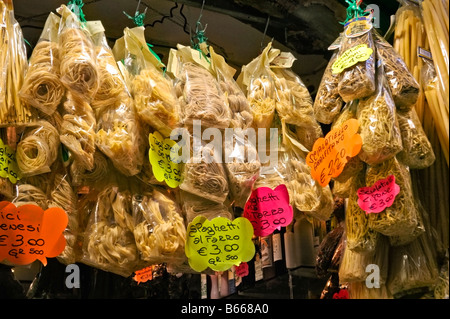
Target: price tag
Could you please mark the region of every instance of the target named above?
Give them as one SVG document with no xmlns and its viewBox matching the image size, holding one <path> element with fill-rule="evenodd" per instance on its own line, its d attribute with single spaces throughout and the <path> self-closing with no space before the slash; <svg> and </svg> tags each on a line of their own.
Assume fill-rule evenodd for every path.
<svg viewBox="0 0 450 319">
<path fill-rule="evenodd" d="M 266 187 L 260 187 L 254 190 L 253 191 L 244 208 L 243 216 L 248 219 L 252 223 L 254 230 L 255 236 L 267 236 L 273 233 L 275 229 L 281 229 L 281 228 L 289 225 L 293 219 L 293 209 L 289 202 L 289 194 L 285 185 L 280 185 L 273 189 Z"/>
<path fill-rule="evenodd" d="M 235 273 L 237 276 L 242 278 L 243 277 L 247 276 L 249 273 L 249 268 L 247 262 L 241 262 L 241 264 L 240 265 L 235 267 Z"/>
<path fill-rule="evenodd" d="M 252 259 L 255 253 L 255 248 L 252 241 L 253 233 L 253 228 L 250 222 L 246 218 L 240 217 L 232 221 L 223 217 L 217 217 L 209 221 L 205 216 L 198 216 L 188 225 L 187 232 L 187 238 L 185 248 L 185 252 L 191 268 L 199 272 L 203 271 L 208 267 L 215 271 L 224 271 L 230 269 L 233 265 L 238 266 L 242 261 L 246 262 Z"/>
<path fill-rule="evenodd" d="M 362 62 L 368 60 L 373 53 L 373 49 L 368 47 L 367 44 L 361 44 L 353 47 L 347 50 L 340 55 L 332 65 L 332 74 L 336 74 L 340 73 L 346 69 L 358 63 L 358 62 Z"/>
<path fill-rule="evenodd" d="M 395 175 L 389 175 L 386 179 L 382 179 L 376 182 L 373 186 L 369 187 L 362 187 L 357 190 L 358 198 L 358 204 L 362 210 L 363 210 L 367 213 L 378 213 L 382 212 L 386 208 L 392 206 L 396 196 L 400 191 L 400 186 L 395 183 Z"/>
<path fill-rule="evenodd" d="M 351 38 L 360 36 L 370 31 L 373 27 L 373 25 L 371 21 L 372 20 L 372 16 L 368 16 L 370 17 L 361 17 L 350 20 L 346 25 L 346 28 L 344 32 L 346 37 Z"/>
<path fill-rule="evenodd" d="M 359 126 L 358 120 L 354 119 L 350 119 L 343 123 L 341 127 L 332 130 L 323 138 L 317 139 L 313 146 L 313 150 L 309 152 L 306 158 L 306 163 L 311 169 L 311 176 L 323 187 L 327 185 L 332 178 L 339 176 L 342 172 L 349 158 L 356 156 L 360 152 L 362 145 L 362 140 L 361 135 L 357 134 Z"/>
<path fill-rule="evenodd" d="M 36 260 L 40 260 L 44 266 L 47 264 L 46 258 L 56 257 L 64 250 L 66 243 L 63 233 L 67 226 L 68 222 L 68 217 L 65 211 L 60 208 L 54 207 L 50 208 L 45 211 L 36 205 L 25 205 L 17 207 L 12 203 L 3 200 L 0 204 L 0 261 L 6 260 L 15 265 L 25 265 L 30 264 Z"/>
<path fill-rule="evenodd" d="M 15 184 L 21 177 L 20 171 L 17 164 L 15 153 L 8 145 L 4 145 L 3 141 L 0 138 L 0 177 L 7 178 L 9 179 L 11 183 Z"/>
<path fill-rule="evenodd" d="M 149 266 L 135 272 L 135 276 L 132 278 L 138 283 L 136 284 L 144 283 L 153 279 L 153 266 Z"/>
<path fill-rule="evenodd" d="M 165 181 L 168 186 L 172 188 L 178 187 L 181 182 L 181 156 L 179 156 L 179 150 L 181 149 L 177 143 L 171 139 L 165 138 L 158 132 L 154 132 L 149 134 L 149 142 L 150 146 L 149 155 L 150 162 L 152 166 L 152 170 L 155 177 L 159 182 Z"/>
</svg>

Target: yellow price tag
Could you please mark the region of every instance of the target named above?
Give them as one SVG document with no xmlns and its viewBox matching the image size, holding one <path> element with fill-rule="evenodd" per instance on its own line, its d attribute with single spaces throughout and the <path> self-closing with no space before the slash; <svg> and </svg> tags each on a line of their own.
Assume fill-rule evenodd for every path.
<svg viewBox="0 0 450 319">
<path fill-rule="evenodd" d="M 9 179 L 11 183 L 15 184 L 21 177 L 20 171 L 17 164 L 15 153 L 8 145 L 4 145 L 3 141 L 0 138 L 0 177 Z"/>
<path fill-rule="evenodd" d="M 210 267 L 213 271 L 224 271 L 230 269 L 233 265 L 237 266 L 242 262 L 247 262 L 251 260 L 255 253 L 255 247 L 252 241 L 253 233 L 253 227 L 250 221 L 242 216 L 232 221 L 223 217 L 219 217 L 209 220 L 206 217 L 199 215 L 188 225 L 185 252 L 189 262 L 190 267 L 194 270 L 200 272 Z"/>
<path fill-rule="evenodd" d="M 368 48 L 367 44 L 360 44 L 349 49 L 344 52 L 339 57 L 332 65 L 332 74 L 336 74 L 340 73 L 346 69 L 360 62 L 365 61 L 369 59 L 373 52 L 373 48 Z"/>
<path fill-rule="evenodd" d="M 165 138 L 158 132 L 154 132 L 149 134 L 149 143 L 150 147 L 149 154 L 149 159 L 152 166 L 152 170 L 155 177 L 159 182 L 165 181 L 168 186 L 172 188 L 178 187 L 181 182 L 181 157 L 179 154 L 179 150 L 181 149 L 177 143 L 171 139 Z"/>
</svg>

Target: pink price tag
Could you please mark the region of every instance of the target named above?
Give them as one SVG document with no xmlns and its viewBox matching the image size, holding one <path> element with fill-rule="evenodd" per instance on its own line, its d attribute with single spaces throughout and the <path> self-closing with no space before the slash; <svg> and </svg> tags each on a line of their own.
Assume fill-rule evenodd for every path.
<svg viewBox="0 0 450 319">
<path fill-rule="evenodd" d="M 367 213 L 378 213 L 382 212 L 385 208 L 390 207 L 393 203 L 397 194 L 401 191 L 399 185 L 395 184 L 395 175 L 389 175 L 386 179 L 382 179 L 377 181 L 373 186 L 369 187 L 365 187 L 359 188 L 357 192 L 358 196 L 358 203 L 359 207 Z"/>
<path fill-rule="evenodd" d="M 278 185 L 274 190 L 268 187 L 260 187 L 254 190 L 251 195 L 244 208 L 243 217 L 249 219 L 253 226 L 255 236 L 267 236 L 273 233 L 273 231 L 289 225 L 293 219 L 293 209 L 289 202 L 289 194 L 285 185 Z"/>
<path fill-rule="evenodd" d="M 240 265 L 235 267 L 235 273 L 237 276 L 242 278 L 243 277 L 247 276 L 249 273 L 249 268 L 247 262 L 242 262 L 239 264 Z"/>
</svg>

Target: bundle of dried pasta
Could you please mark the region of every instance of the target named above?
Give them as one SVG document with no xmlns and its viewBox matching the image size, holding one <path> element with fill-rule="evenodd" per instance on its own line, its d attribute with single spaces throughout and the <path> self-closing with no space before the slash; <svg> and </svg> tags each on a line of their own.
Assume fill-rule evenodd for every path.
<svg viewBox="0 0 450 319">
<path fill-rule="evenodd" d="M 64 103 L 63 120 L 60 130 L 60 141 L 71 153 L 78 168 L 83 168 L 86 170 L 92 170 L 94 166 L 95 141 L 96 127 L 96 120 L 95 115 L 91 107 L 86 101 L 76 98 L 68 91 L 67 97 Z"/>
<path fill-rule="evenodd" d="M 115 42 L 113 49 L 114 56 L 116 60 L 121 66 L 123 62 L 122 72 L 126 73 L 129 80 L 128 84 L 135 101 L 137 113 L 140 119 L 164 135 L 169 136 L 171 131 L 179 124 L 179 103 L 175 94 L 172 80 L 162 69 L 164 65 L 150 50 L 146 42 L 144 33 L 145 29 L 142 27 L 128 28 L 124 28 L 124 36 Z"/>
<path fill-rule="evenodd" d="M 123 94 L 120 99 L 97 117 L 96 145 L 111 161 L 116 168 L 123 174 L 129 176 L 134 176 L 140 172 L 144 160 L 145 144 L 141 125 L 135 112 L 133 99 L 130 96 Z"/>
<path fill-rule="evenodd" d="M 427 292 L 433 288 L 439 275 L 439 268 L 430 248 L 430 243 L 427 239 L 427 235 L 422 235 L 409 244 L 391 248 L 389 256 L 389 274 L 387 284 L 388 289 L 395 298 L 399 298 L 414 294 L 414 295 Z"/>
<path fill-rule="evenodd" d="M 72 162 L 70 166 L 70 172 L 73 186 L 93 186 L 105 182 L 110 171 L 109 163 L 105 155 L 100 151 L 97 148 L 93 156 L 93 165 L 92 169 L 88 170 L 77 161 Z"/>
<path fill-rule="evenodd" d="M 339 279 L 341 283 L 364 282 L 368 276 L 368 272 L 365 271 L 369 269 L 373 271 L 367 266 L 372 265 L 377 265 L 379 268 L 379 281 L 380 285 L 387 283 L 389 272 L 389 261 L 390 263 L 389 254 L 390 248 L 386 238 L 380 236 L 377 240 L 375 250 L 369 253 L 362 253 L 346 248 L 343 254 L 338 273 L 339 273 Z"/>
<path fill-rule="evenodd" d="M 303 158 L 297 157 L 291 153 L 288 157 L 286 173 L 287 179 L 287 187 L 289 191 L 291 204 L 306 215 L 310 217 L 325 221 L 329 219 L 334 209 L 334 202 L 333 195 L 329 186 L 322 187 L 319 183 L 312 178 L 311 174 L 311 170 Z"/>
<path fill-rule="evenodd" d="M 17 207 L 28 204 L 36 205 L 45 210 L 48 208 L 48 198 L 45 192 L 40 188 L 31 184 L 21 182 L 23 183 L 16 185 L 16 195 L 12 201 Z"/>
<path fill-rule="evenodd" d="M 34 121 L 36 115 L 30 106 L 22 101 L 19 96 L 19 92 L 22 87 L 24 79 L 28 66 L 26 49 L 21 27 L 15 18 L 13 4 L 12 0 L 2 0 L 0 3 L 0 94 L 0 126 L 13 126 L 26 124 Z"/>
<path fill-rule="evenodd" d="M 295 134 L 299 142 L 309 150 L 312 150 L 314 142 L 323 135 L 322 129 L 314 116 L 313 103 L 312 99 L 308 90 L 298 75 L 296 75 L 291 69 L 271 67 L 271 69 L 275 85 L 276 93 L 276 111 L 278 116 L 283 124 L 289 124 L 282 127 L 286 130 L 291 126 L 295 126 Z"/>
<path fill-rule="evenodd" d="M 399 127 L 401 132 L 403 149 L 397 156 L 397 158 L 411 169 L 422 169 L 431 166 L 434 162 L 436 158 L 431 144 L 427 136 L 424 131 L 415 109 L 412 109 L 407 112 L 397 112 Z"/>
<path fill-rule="evenodd" d="M 200 65 L 192 62 L 183 62 L 180 73 L 175 86 L 175 92 L 180 104 L 180 119 L 183 124 L 188 127 L 192 127 L 194 120 L 200 120 L 202 127 L 212 127 L 222 129 L 229 127 L 231 117 L 231 113 L 227 103 L 226 96 L 221 90 L 217 81 L 209 71 Z"/>
<path fill-rule="evenodd" d="M 99 193 L 92 206 L 86 207 L 78 207 L 82 211 L 89 212 L 89 221 L 83 235 L 83 242 L 81 262 L 87 265 L 94 267 L 126 277 L 130 276 L 133 272 L 138 262 L 139 256 L 132 230 L 118 223 L 115 219 L 113 205 L 115 201 L 118 191 L 117 187 L 107 187 Z M 132 219 L 132 210 L 120 212 L 127 214 L 130 219 Z M 85 206 L 92 204 L 87 201 Z"/>
<path fill-rule="evenodd" d="M 344 69 L 340 74 L 338 88 L 339 94 L 345 102 L 348 102 L 357 99 L 361 99 L 370 96 L 375 93 L 376 88 L 375 69 L 375 47 L 372 34 L 367 28 L 364 34 L 357 33 L 352 35 L 353 22 L 349 22 L 344 31 L 345 35 L 342 39 L 338 59 L 344 55 L 349 49 L 354 49 L 358 46 L 365 48 L 368 58 L 364 61 L 358 62 L 354 65 Z M 366 18 L 367 24 L 371 24 L 370 19 Z"/>
<path fill-rule="evenodd" d="M 55 127 L 48 122 L 43 120 L 39 120 L 32 125 L 26 127 L 17 146 L 16 153 L 17 164 L 23 176 L 30 176 L 50 172 L 50 168 L 57 158 L 59 153 L 60 141 L 59 133 Z"/>
<path fill-rule="evenodd" d="M 30 58 L 27 72 L 25 76 L 23 85 L 19 93 L 23 102 L 32 106 L 49 115 L 53 114 L 56 110 L 60 102 L 64 95 L 65 89 L 60 80 L 60 61 L 59 48 L 57 36 L 59 19 L 54 13 L 50 13 L 45 23 L 43 31 L 37 44 L 34 48 Z"/>
<path fill-rule="evenodd" d="M 221 91 L 225 93 L 231 114 L 230 127 L 235 128 L 240 128 L 245 129 L 251 127 L 253 120 L 253 118 L 250 106 L 244 93 L 237 83 L 233 78 L 236 71 L 226 63 L 224 58 L 215 52 L 213 47 L 209 47 L 211 67 L 214 74 L 219 84 Z"/>
<path fill-rule="evenodd" d="M 201 197 L 197 196 L 185 191 L 181 190 L 180 193 L 180 201 L 182 210 L 186 218 L 186 223 L 190 223 L 195 217 L 199 216 L 203 216 L 210 220 L 214 219 L 216 217 L 222 217 L 230 219 L 233 219 L 233 215 L 228 207 L 223 203 L 219 203 L 212 201 L 207 200 Z"/>
<path fill-rule="evenodd" d="M 224 166 L 222 162 L 222 158 L 218 157 L 218 152 L 215 152 L 214 148 L 210 148 L 210 145 L 205 145 L 198 151 L 194 152 L 191 158 L 184 165 L 182 174 L 183 180 L 181 184 L 179 185 L 180 189 L 211 201 L 223 203 L 229 194 L 229 187 L 227 177 Z"/>
<path fill-rule="evenodd" d="M 326 124 L 330 124 L 340 112 L 343 105 L 343 101 L 341 95 L 340 97 L 338 89 L 339 79 L 339 74 L 332 71 L 332 66 L 336 60 L 338 56 L 338 52 L 334 52 L 329 61 L 326 67 L 317 91 L 313 106 L 315 118 L 320 122 Z"/>
<path fill-rule="evenodd" d="M 237 80 L 247 98 L 253 117 L 253 128 L 270 128 L 274 118 L 276 106 L 276 99 L 275 84 L 270 69 L 270 63 L 275 57 L 279 55 L 279 50 L 273 49 L 271 41 L 258 57 L 254 59 L 248 64 L 243 66 L 240 74 Z"/>
<path fill-rule="evenodd" d="M 349 293 L 349 298 L 352 299 L 393 299 L 393 297 L 389 290 L 387 289 L 386 284 L 380 284 L 379 287 L 373 287 L 369 288 L 365 281 L 356 281 L 348 284 L 347 288 Z"/>
<path fill-rule="evenodd" d="M 251 193 L 255 182 L 259 175 L 261 164 L 258 157 L 258 153 L 253 141 L 249 140 L 248 137 L 235 133 L 231 139 L 225 138 L 224 144 L 225 156 L 224 167 L 227 174 L 229 186 L 229 192 L 235 206 L 243 208 Z"/>
<path fill-rule="evenodd" d="M 58 207 L 64 210 L 68 216 L 68 224 L 63 234 L 66 240 L 66 245 L 62 253 L 57 257 L 59 261 L 67 265 L 77 262 L 80 256 L 78 236 L 81 231 L 79 227 L 77 204 L 77 195 L 71 184 L 70 178 L 68 174 L 61 172 L 55 174 L 53 182 L 53 186 L 50 192 L 48 207 Z"/>
<path fill-rule="evenodd" d="M 377 88 L 375 94 L 359 101 L 357 108 L 357 116 L 360 126 L 360 133 L 362 140 L 362 146 L 361 151 L 358 155 L 360 159 L 370 165 L 375 165 L 392 158 L 402 150 L 402 145 L 401 134 L 398 125 L 398 121 L 394 102 L 391 95 L 390 90 L 386 82 L 382 65 L 377 68 Z"/>
<path fill-rule="evenodd" d="M 124 92 L 128 92 L 125 82 L 117 64 L 112 51 L 107 42 L 103 27 L 97 23 L 96 28 L 91 30 L 91 38 L 94 46 L 94 50 L 97 63 L 99 83 L 98 89 L 92 99 L 91 105 L 95 112 L 99 114 L 119 100 Z"/>
<path fill-rule="evenodd" d="M 380 234 L 369 227 L 369 216 L 362 210 L 358 204 L 358 195 L 357 190 L 360 188 L 365 186 L 365 178 L 366 172 L 363 170 L 357 174 L 351 189 L 349 198 L 347 203 L 345 220 L 347 239 L 347 248 L 359 253 L 374 253 Z"/>
<path fill-rule="evenodd" d="M 59 52 L 61 81 L 66 88 L 79 98 L 83 99 L 89 103 L 91 102 L 99 87 L 99 74 L 94 46 L 90 36 L 90 32 L 83 26 L 77 17 L 67 6 L 63 5 L 56 10 L 61 15 L 61 19 L 59 29 Z"/>
<path fill-rule="evenodd" d="M 175 200 L 169 195 L 156 190 L 141 195 L 135 194 L 133 197 L 133 209 L 134 229 L 133 231 L 136 243 L 141 259 L 151 264 L 156 264 L 166 262 L 179 263 L 184 261 L 184 245 L 186 238 L 186 229 L 181 210 Z"/>
<path fill-rule="evenodd" d="M 387 236 L 404 236 L 405 243 L 409 235 L 409 242 L 413 240 L 417 237 L 417 229 L 420 225 L 420 216 L 415 205 L 409 169 L 395 158 L 387 160 L 380 164 L 368 167 L 366 173 L 366 186 L 370 187 L 378 181 L 386 178 L 392 174 L 395 178 L 395 182 L 400 188 L 399 194 L 397 194 L 393 203 L 390 207 L 386 207 L 382 212 L 369 214 L 369 227 L 374 230 L 379 232 Z"/>
</svg>

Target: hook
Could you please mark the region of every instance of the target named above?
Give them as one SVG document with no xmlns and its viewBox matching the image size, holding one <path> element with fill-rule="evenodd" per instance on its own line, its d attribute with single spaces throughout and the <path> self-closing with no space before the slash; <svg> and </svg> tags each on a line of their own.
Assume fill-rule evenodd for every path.
<svg viewBox="0 0 450 319">
<path fill-rule="evenodd" d="M 264 40 L 266 36 L 267 31 L 270 21 L 270 15 L 268 15 L 265 28 L 261 42 L 261 44 L 260 49 L 262 53 L 263 50 Z"/>
</svg>

